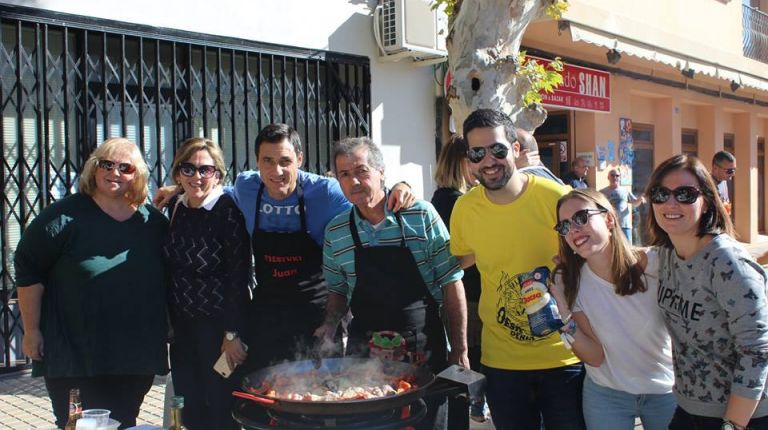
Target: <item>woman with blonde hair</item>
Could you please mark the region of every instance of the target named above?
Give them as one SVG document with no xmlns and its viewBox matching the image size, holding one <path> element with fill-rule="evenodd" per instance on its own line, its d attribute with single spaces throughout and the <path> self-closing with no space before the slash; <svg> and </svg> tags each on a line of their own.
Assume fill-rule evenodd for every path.
<svg viewBox="0 0 768 430">
<path fill-rule="evenodd" d="M 68 417 L 68 397 L 70 389 L 79 387 L 83 407 L 111 409 L 111 416 L 122 423 L 122 428 L 134 427 L 144 396 L 152 386 L 154 375 L 167 373 L 165 289 L 161 245 L 167 231 L 167 218 L 146 202 L 149 171 L 136 145 L 124 138 L 112 138 L 99 145 L 86 161 L 79 182 L 79 191 L 46 207 L 27 227 L 16 250 L 15 265 L 20 308 L 25 329 L 23 352 L 33 360 L 33 376 L 44 376 L 58 427 L 63 429 Z"/>
<path fill-rule="evenodd" d="M 476 184 L 476 180 L 469 172 L 466 158 L 467 144 L 461 136 L 454 135 L 443 147 L 439 156 L 434 176 L 437 188 L 433 195 L 431 202 L 438 212 L 446 226 L 450 229 L 450 220 L 452 211 L 457 199 Z M 477 312 L 480 293 L 480 273 L 475 265 L 465 269 L 462 281 L 464 285 L 468 309 L 468 318 L 467 331 L 470 365 L 473 369 L 480 369 L 480 338 L 482 330 L 482 323 Z M 470 418 L 479 422 L 487 421 L 485 401 L 477 401 L 472 403 L 470 410 Z"/>
<path fill-rule="evenodd" d="M 631 247 L 623 233 L 613 206 L 602 193 L 589 189 L 577 189 L 559 199 L 557 206 L 558 222 L 554 229 L 560 234 L 559 261 L 552 290 L 557 300 L 562 316 L 570 320 L 562 330 L 566 344 L 585 363 L 586 375 L 584 382 L 582 407 L 587 429 L 633 430 L 636 416 L 640 418 L 645 430 L 666 430 L 676 406 L 672 391 L 673 377 L 670 339 L 656 304 L 658 257 L 654 249 L 643 251 Z"/>
<path fill-rule="evenodd" d="M 768 429 L 768 312 L 766 290 L 768 279 L 766 272 L 732 236 L 733 226 L 710 174 L 698 158 L 679 155 L 663 161 L 652 173 L 647 190 L 653 209 L 647 221 L 653 244 L 658 247 L 660 260 L 658 304 L 672 339 L 675 374 L 674 391 L 679 405 L 669 428 L 673 430 L 744 429 Z"/>
<path fill-rule="evenodd" d="M 170 175 L 184 191 L 170 210 L 171 223 L 169 234 L 163 249 L 170 280 L 169 289 L 169 307 L 174 336 L 170 349 L 171 370 L 176 394 L 184 396 L 185 404 L 183 421 L 189 430 L 204 429 L 216 429 L 221 430 L 238 428 L 231 416 L 232 401 L 231 390 L 236 389 L 237 377 L 224 378 L 212 369 L 222 353 L 230 370 L 243 363 L 247 355 L 239 336 L 243 328 L 243 309 L 249 299 L 248 292 L 251 258 L 249 239 L 243 216 L 231 196 L 224 193 L 221 184 L 225 176 L 226 169 L 221 148 L 209 139 L 193 138 L 184 142 L 177 151 Z"/>
</svg>

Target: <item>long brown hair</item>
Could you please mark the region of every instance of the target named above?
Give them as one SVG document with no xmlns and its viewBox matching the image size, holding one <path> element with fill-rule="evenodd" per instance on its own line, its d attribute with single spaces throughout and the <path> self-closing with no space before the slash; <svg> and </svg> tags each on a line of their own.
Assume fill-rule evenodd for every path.
<svg viewBox="0 0 768 430">
<path fill-rule="evenodd" d="M 434 176 L 435 181 L 438 187 L 445 188 L 452 188 L 464 193 L 470 188 L 466 180 L 468 168 L 465 161 L 467 148 L 464 139 L 458 135 L 454 135 L 449 140 L 442 148 L 438 158 Z"/>
<path fill-rule="evenodd" d="M 609 244 L 612 248 L 611 259 L 612 281 L 615 286 L 615 293 L 620 296 L 625 296 L 646 291 L 647 287 L 643 279 L 644 268 L 640 262 L 640 255 L 629 243 L 620 228 L 614 208 L 602 193 L 591 189 L 577 189 L 570 192 L 559 199 L 557 205 L 558 223 L 559 221 L 559 210 L 566 201 L 576 199 L 593 204 L 599 209 L 607 210 L 606 216 L 612 218 L 614 222 L 610 230 Z M 559 263 L 554 272 L 561 276 L 564 284 L 564 293 L 569 307 L 573 306 L 579 291 L 580 273 L 585 259 L 572 250 L 566 241 L 564 236 L 559 236 Z"/>
<path fill-rule="evenodd" d="M 708 234 L 713 235 L 725 233 L 733 237 L 734 233 L 732 222 L 720 198 L 715 184 L 710 174 L 698 158 L 681 154 L 669 158 L 656 167 L 651 176 L 645 192 L 647 196 L 651 195 L 650 190 L 661 185 L 664 178 L 674 170 L 684 170 L 692 174 L 696 179 L 707 209 L 701 216 L 697 233 L 697 238 Z M 651 209 L 647 221 L 647 227 L 651 237 L 651 245 L 674 247 L 669 236 L 657 223 L 653 209 Z"/>
</svg>

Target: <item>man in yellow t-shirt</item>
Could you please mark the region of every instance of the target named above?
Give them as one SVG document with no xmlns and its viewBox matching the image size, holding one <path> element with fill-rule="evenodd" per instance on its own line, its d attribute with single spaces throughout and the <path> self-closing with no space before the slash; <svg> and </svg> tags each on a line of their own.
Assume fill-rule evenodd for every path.
<svg viewBox="0 0 768 430">
<path fill-rule="evenodd" d="M 488 384 L 486 394 L 495 426 L 499 429 L 540 430 L 542 417 L 547 430 L 576 430 L 585 428 L 581 410 L 581 395 L 583 368 L 578 359 L 563 345 L 557 332 L 544 337 L 532 336 L 517 276 L 541 266 L 553 267 L 552 258 L 558 252 L 558 239 L 553 227 L 556 223 L 556 203 L 570 188 L 541 178 L 521 173 L 514 167 L 519 151 L 515 128 L 508 116 L 498 111 L 483 109 L 473 112 L 464 122 L 463 133 L 468 145 L 469 170 L 482 183 L 457 200 L 451 219 L 451 252 L 459 257 L 464 267 L 475 262 L 481 274 L 481 294 L 479 312 L 483 323 L 481 360 Z"/>
</svg>

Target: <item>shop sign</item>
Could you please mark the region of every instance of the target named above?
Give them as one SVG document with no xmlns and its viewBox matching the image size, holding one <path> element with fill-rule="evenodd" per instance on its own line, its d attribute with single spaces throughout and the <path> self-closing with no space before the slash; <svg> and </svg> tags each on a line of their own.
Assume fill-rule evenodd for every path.
<svg viewBox="0 0 768 430">
<path fill-rule="evenodd" d="M 552 93 L 546 93 L 542 90 L 542 105 L 556 107 L 563 107 L 581 110 L 601 112 L 610 112 L 611 108 L 610 89 L 610 76 L 609 72 L 563 63 L 563 83 Z M 543 64 L 550 64 L 550 60 L 532 56 L 526 57 Z"/>
</svg>

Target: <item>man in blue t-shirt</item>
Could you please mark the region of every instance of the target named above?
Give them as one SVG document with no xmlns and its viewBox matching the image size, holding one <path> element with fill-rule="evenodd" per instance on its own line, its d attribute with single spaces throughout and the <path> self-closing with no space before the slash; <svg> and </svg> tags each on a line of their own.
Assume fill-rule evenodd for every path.
<svg viewBox="0 0 768 430">
<path fill-rule="evenodd" d="M 577 157 L 571 164 L 571 171 L 566 174 L 563 178 L 563 182 L 575 189 L 580 189 L 589 188 L 586 178 L 589 168 L 588 161 L 582 157 Z"/>
<path fill-rule="evenodd" d="M 615 209 L 619 224 L 630 244 L 632 244 L 632 222 L 630 218 L 630 205 L 639 205 L 645 203 L 645 199 L 643 195 L 637 197 L 632 192 L 625 188 L 623 188 L 619 185 L 621 174 L 618 169 L 611 169 L 608 176 L 609 182 L 609 186 L 600 190 L 607 198 Z"/>
</svg>

